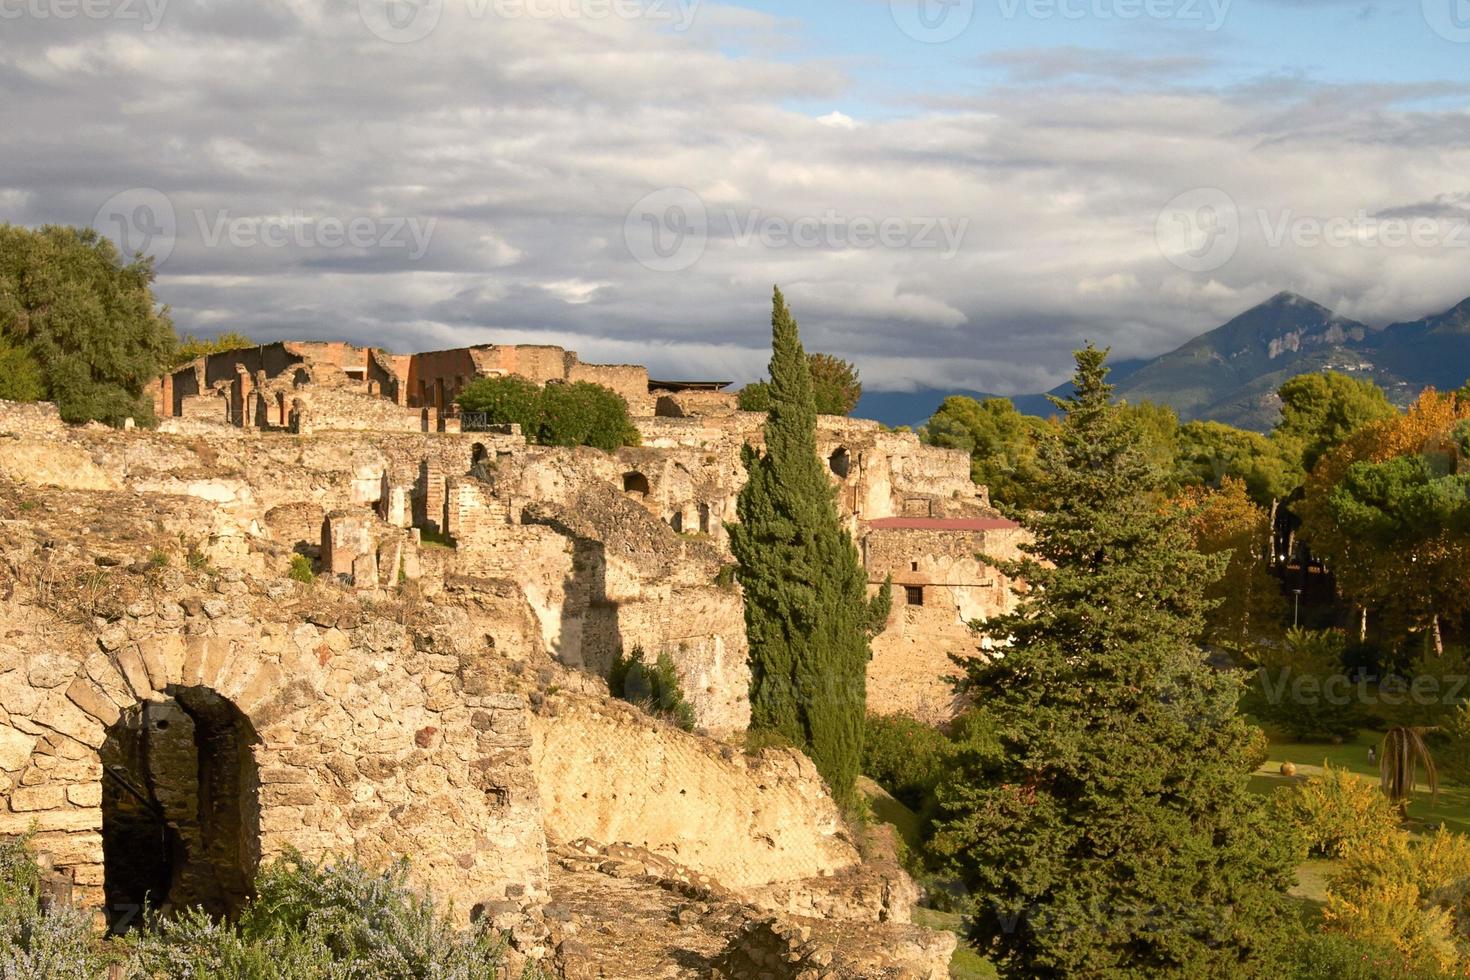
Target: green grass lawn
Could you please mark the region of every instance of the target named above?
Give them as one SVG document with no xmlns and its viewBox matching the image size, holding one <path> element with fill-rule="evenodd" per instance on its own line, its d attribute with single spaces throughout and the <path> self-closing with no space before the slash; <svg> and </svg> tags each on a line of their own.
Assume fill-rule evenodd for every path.
<svg viewBox="0 0 1470 980">
<path fill-rule="evenodd" d="M 1321 773 L 1324 760 L 1339 768 L 1345 768 L 1376 782 L 1378 778 L 1377 764 L 1368 762 L 1367 750 L 1370 745 L 1379 748 L 1383 733 L 1364 731 L 1355 740 L 1339 745 L 1323 743 L 1303 743 L 1271 739 L 1269 760 L 1252 778 L 1252 788 L 1260 792 L 1269 792 L 1293 782 L 1279 772 L 1282 762 L 1291 761 L 1298 767 L 1297 780 Z M 1409 816 L 1416 829 L 1432 830 L 1442 824 L 1451 830 L 1470 835 L 1470 787 L 1441 780 L 1438 798 L 1434 800 L 1421 778 L 1416 794 L 1408 809 Z"/>
</svg>

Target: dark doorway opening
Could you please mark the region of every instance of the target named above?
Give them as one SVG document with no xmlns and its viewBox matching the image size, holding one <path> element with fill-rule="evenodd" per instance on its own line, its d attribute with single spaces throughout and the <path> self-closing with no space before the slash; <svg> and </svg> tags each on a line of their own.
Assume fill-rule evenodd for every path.
<svg viewBox="0 0 1470 980">
<path fill-rule="evenodd" d="M 829 458 L 829 467 L 833 474 L 844 480 L 849 476 L 851 467 L 851 459 L 849 451 L 844 447 L 838 447 Z"/>
<path fill-rule="evenodd" d="M 233 918 L 249 898 L 260 859 L 259 780 L 252 747 L 259 740 L 248 719 L 229 701 L 205 687 L 170 689 L 168 699 L 135 704 L 109 729 L 102 749 L 104 886 L 109 931 L 120 934 L 139 924 L 144 908 L 165 915 L 195 905 L 216 918 Z"/>
<path fill-rule="evenodd" d="M 648 496 L 651 490 L 650 482 L 646 476 L 635 471 L 624 474 L 623 479 L 623 491 L 631 495 Z"/>
</svg>

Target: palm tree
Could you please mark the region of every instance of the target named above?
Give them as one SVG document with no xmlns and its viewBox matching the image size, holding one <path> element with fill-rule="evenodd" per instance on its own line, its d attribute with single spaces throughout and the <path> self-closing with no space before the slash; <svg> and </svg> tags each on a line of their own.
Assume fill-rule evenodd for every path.
<svg viewBox="0 0 1470 980">
<path fill-rule="evenodd" d="M 1424 735 L 1433 729 L 1400 726 L 1390 729 L 1385 736 L 1379 756 L 1381 787 L 1390 800 L 1399 806 L 1401 815 L 1405 816 L 1416 782 L 1418 767 L 1422 762 L 1431 794 L 1437 797 L 1438 787 L 1438 773 Z"/>
</svg>

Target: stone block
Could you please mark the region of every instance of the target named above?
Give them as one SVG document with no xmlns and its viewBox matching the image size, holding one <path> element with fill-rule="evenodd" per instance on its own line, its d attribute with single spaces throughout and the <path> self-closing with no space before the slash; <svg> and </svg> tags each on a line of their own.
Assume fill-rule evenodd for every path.
<svg viewBox="0 0 1470 980">
<path fill-rule="evenodd" d="M 147 699 L 154 694 L 154 689 L 140 653 L 135 646 L 129 645 L 118 650 L 115 655 L 117 666 L 132 690 L 139 700 Z"/>
<path fill-rule="evenodd" d="M 9 798 L 10 809 L 18 813 L 62 808 L 66 803 L 65 788 L 58 785 L 44 785 L 46 786 L 21 787 L 13 789 Z"/>
<path fill-rule="evenodd" d="M 21 732 L 12 727 L 0 726 L 0 771 L 15 772 L 23 768 L 32 755 L 38 740 L 37 736 Z"/>
<path fill-rule="evenodd" d="M 100 830 L 102 826 L 102 814 L 99 808 L 83 809 L 61 809 L 16 813 L 0 812 L 0 835 L 16 835 L 28 833 L 33 829 L 38 832 L 58 832 L 63 833 Z"/>
<path fill-rule="evenodd" d="M 67 786 L 66 791 L 66 799 L 75 806 L 92 808 L 100 807 L 102 800 L 102 788 L 100 782 Z"/>
<path fill-rule="evenodd" d="M 103 693 L 95 683 L 87 679 L 78 677 L 67 689 L 67 696 L 74 704 L 106 726 L 114 725 L 121 716 L 120 710 L 114 702 Z"/>
<path fill-rule="evenodd" d="M 150 685 L 154 691 L 162 691 L 167 687 L 169 680 L 167 673 L 167 664 L 160 645 L 157 641 L 148 641 L 139 645 L 138 652 L 148 675 Z"/>
</svg>

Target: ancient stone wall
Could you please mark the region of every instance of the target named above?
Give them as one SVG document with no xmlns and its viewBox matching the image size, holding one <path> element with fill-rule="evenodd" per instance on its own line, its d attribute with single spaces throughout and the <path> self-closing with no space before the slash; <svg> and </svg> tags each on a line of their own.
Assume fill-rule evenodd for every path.
<svg viewBox="0 0 1470 980">
<path fill-rule="evenodd" d="M 0 646 L 0 784 L 5 792 L 0 834 L 38 831 L 34 843 L 75 879 L 82 902 L 100 906 L 104 892 L 129 895 L 128 882 L 105 880 L 104 855 L 111 834 L 127 834 L 137 819 L 123 813 L 110 825 L 103 791 L 118 781 L 129 795 L 151 794 L 157 829 L 188 839 L 200 830 L 168 815 L 201 812 L 188 801 L 201 793 L 198 756 L 176 753 L 171 766 L 166 732 L 154 731 L 153 767 L 140 772 L 125 752 L 109 754 L 148 708 L 154 727 L 188 714 L 197 727 L 207 722 L 202 705 L 215 700 L 240 716 L 254 783 L 226 801 L 258 826 L 257 859 L 294 847 L 309 855 L 350 854 L 374 866 L 410 854 L 416 879 L 455 903 L 461 917 L 479 903 L 536 895 L 545 882 L 545 857 L 524 697 L 487 690 L 483 650 L 463 615 L 411 630 L 350 605 L 318 606 L 304 586 L 282 583 L 260 585 L 238 574 L 221 576 L 211 596 L 180 572 L 155 598 L 138 598 L 100 632 L 33 628 Z M 174 875 L 250 875 L 237 853 L 220 857 L 197 847 Z M 5 620 L 15 624 L 49 619 L 11 601 Z M 121 769 L 104 777 L 104 761 Z"/>
<path fill-rule="evenodd" d="M 830 874 L 857 864 L 860 858 L 822 781 L 809 759 L 789 750 L 769 750 L 758 757 L 748 757 L 672 727 L 654 723 L 631 706 L 560 693 L 533 717 L 533 754 L 547 834 L 554 843 L 584 838 L 639 846 L 711 876 L 731 888 L 742 889 Z"/>
<path fill-rule="evenodd" d="M 893 583 L 893 603 L 887 627 L 873 640 L 868 672 L 868 706 L 873 714 L 902 713 L 933 723 L 947 722 L 962 706 L 946 679 L 959 673 L 949 655 L 981 655 L 984 645 L 969 624 L 1011 611 L 1017 600 L 1014 583 L 978 557 L 983 554 L 1002 560 L 1017 560 L 1026 535 L 1012 523 L 997 519 L 960 520 L 892 518 L 871 523 L 860 543 L 872 593 L 889 577 Z"/>
<path fill-rule="evenodd" d="M 55 434 L 65 429 L 56 405 L 49 402 L 15 402 L 0 400 L 0 435 L 17 436 L 39 436 Z"/>
</svg>

